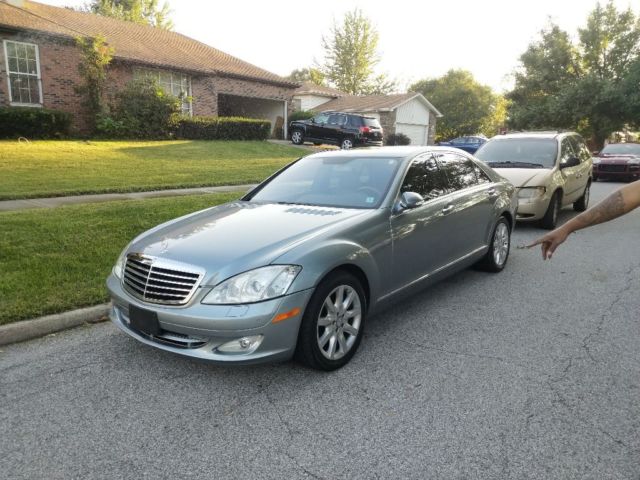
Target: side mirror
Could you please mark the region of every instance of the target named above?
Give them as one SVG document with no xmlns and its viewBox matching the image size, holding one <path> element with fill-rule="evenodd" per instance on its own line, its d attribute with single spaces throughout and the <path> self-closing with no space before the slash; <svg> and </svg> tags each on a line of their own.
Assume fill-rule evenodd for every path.
<svg viewBox="0 0 640 480">
<path fill-rule="evenodd" d="M 581 163 L 580 162 L 579 158 L 575 157 L 569 157 L 566 161 L 560 164 L 560 169 L 563 169 L 577 166 Z"/>
<path fill-rule="evenodd" d="M 419 194 L 415 192 L 405 192 L 401 195 L 400 202 L 400 207 L 403 209 L 413 209 L 420 206 L 424 203 L 424 198 Z"/>
</svg>

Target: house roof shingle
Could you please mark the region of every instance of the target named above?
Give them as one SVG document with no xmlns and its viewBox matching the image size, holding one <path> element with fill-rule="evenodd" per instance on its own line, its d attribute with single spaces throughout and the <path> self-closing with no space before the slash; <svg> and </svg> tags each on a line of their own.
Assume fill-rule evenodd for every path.
<svg viewBox="0 0 640 480">
<path fill-rule="evenodd" d="M 340 97 L 318 106 L 313 109 L 323 111 L 363 112 L 389 111 L 394 109 L 417 96 L 428 108 L 434 112 L 436 116 L 441 117 L 442 115 L 421 93 L 411 92 L 402 94 L 355 96 L 351 95 Z"/>
<path fill-rule="evenodd" d="M 0 0 L 0 25 L 10 29 L 35 31 L 56 36 L 68 37 L 104 35 L 108 43 L 115 51 L 114 58 L 163 67 L 167 67 L 194 72 L 234 76 L 267 82 L 293 88 L 299 85 L 200 42 L 178 33 L 143 25 L 88 13 L 79 12 L 69 9 L 55 7 L 27 0 L 9 2 Z"/>
<path fill-rule="evenodd" d="M 336 89 L 330 87 L 318 85 L 308 81 L 305 81 L 297 90 L 296 88 L 295 94 L 310 94 L 314 95 L 331 97 L 335 98 L 340 97 L 347 95 L 346 93 Z"/>
</svg>

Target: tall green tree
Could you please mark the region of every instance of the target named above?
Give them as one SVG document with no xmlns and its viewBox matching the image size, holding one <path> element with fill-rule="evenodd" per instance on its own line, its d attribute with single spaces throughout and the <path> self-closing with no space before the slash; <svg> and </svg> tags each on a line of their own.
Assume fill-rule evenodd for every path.
<svg viewBox="0 0 640 480">
<path fill-rule="evenodd" d="M 104 101 L 105 89 L 107 78 L 107 68 L 113 58 L 114 53 L 114 49 L 108 45 L 104 36 L 99 35 L 95 37 L 76 37 L 76 44 L 79 48 L 81 53 L 81 58 L 78 68 L 80 75 L 83 79 L 82 84 L 76 87 L 76 92 L 85 97 L 85 105 L 89 114 L 90 129 L 94 131 L 99 120 L 106 112 L 106 107 Z"/>
<path fill-rule="evenodd" d="M 384 74 L 375 74 L 375 68 L 380 60 L 378 50 L 379 34 L 369 19 L 364 15 L 362 11 L 357 8 L 345 15 L 343 21 L 339 24 L 334 21 L 329 36 L 321 38 L 324 51 L 324 62 L 320 67 L 330 84 L 343 91 L 350 94 L 381 94 L 388 93 L 396 87 L 395 82 L 391 80 Z"/>
<path fill-rule="evenodd" d="M 170 17 L 169 5 L 165 2 L 162 6 L 159 6 L 158 0 L 91 0 L 86 8 L 92 12 L 100 15 L 112 17 L 141 24 L 147 24 L 156 27 L 168 30 L 173 29 L 173 23 Z"/>
<path fill-rule="evenodd" d="M 510 125 L 516 128 L 544 128 L 555 127 L 576 129 L 591 140 L 593 146 L 599 149 L 610 134 L 628 124 L 638 124 L 639 117 L 632 113 L 640 111 L 640 105 L 634 106 L 640 99 L 634 92 L 638 87 L 638 82 L 634 86 L 630 80 L 640 59 L 640 21 L 630 9 L 618 10 L 613 2 L 609 1 L 606 5 L 597 4 L 588 16 L 585 27 L 578 30 L 578 42 L 573 45 L 568 34 L 554 25 L 542 31 L 540 40 L 531 44 L 520 59 L 521 65 L 515 76 L 515 88 L 508 96 L 512 103 L 509 109 Z"/>
<path fill-rule="evenodd" d="M 464 135 L 483 133 L 489 136 L 495 135 L 500 127 L 504 125 L 506 110 L 505 100 L 500 96 L 494 93 L 490 87 L 483 85 L 476 81 L 471 72 L 464 70 L 450 70 L 441 77 L 422 80 L 410 86 L 409 90 L 421 93 L 441 111 L 444 116 L 438 120 L 436 136 L 437 141 L 444 140 Z"/>
<path fill-rule="evenodd" d="M 579 54 L 576 47 L 572 44 L 568 33 L 560 29 L 557 25 L 552 24 L 540 32 L 540 39 L 530 45 L 520 58 L 521 66 L 515 73 L 515 87 L 507 96 L 511 103 L 509 114 L 511 127 L 518 129 L 569 128 L 573 122 L 571 112 L 564 110 L 560 104 L 560 97 L 568 86 L 575 84 L 581 73 Z"/>
</svg>

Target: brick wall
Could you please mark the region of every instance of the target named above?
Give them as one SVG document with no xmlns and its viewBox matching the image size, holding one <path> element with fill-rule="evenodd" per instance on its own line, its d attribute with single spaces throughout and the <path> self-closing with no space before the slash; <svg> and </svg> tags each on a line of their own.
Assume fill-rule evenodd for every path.
<svg viewBox="0 0 640 480">
<path fill-rule="evenodd" d="M 73 114 L 73 122 L 72 126 L 74 133 L 84 133 L 87 113 L 82 104 L 84 99 L 76 93 L 74 88 L 81 81 L 77 66 L 80 58 L 80 54 L 73 41 L 24 33 L 11 34 L 5 33 L 0 33 L 0 40 L 10 40 L 34 44 L 38 45 L 43 98 L 43 107 L 65 111 Z M 0 105 L 9 106 L 8 82 L 4 54 L 4 48 L 0 48 Z"/>
<path fill-rule="evenodd" d="M 390 135 L 395 133 L 396 111 L 379 112 L 380 118 L 380 123 L 383 129 L 384 135 L 386 137 Z"/>
</svg>

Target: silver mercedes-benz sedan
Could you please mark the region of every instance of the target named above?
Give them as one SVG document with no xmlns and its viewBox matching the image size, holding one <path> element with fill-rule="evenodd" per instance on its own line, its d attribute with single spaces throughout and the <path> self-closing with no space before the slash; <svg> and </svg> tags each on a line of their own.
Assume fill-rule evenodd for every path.
<svg viewBox="0 0 640 480">
<path fill-rule="evenodd" d="M 501 271 L 507 262 L 517 200 L 514 187 L 488 167 L 462 151 L 440 147 L 385 147 L 377 149 L 325 152 L 303 157 L 282 169 L 237 201 L 193 213 L 157 226 L 134 239 L 121 254 L 107 282 L 113 304 L 110 318 L 120 329 L 141 342 L 174 353 L 221 363 L 248 363 L 288 359 L 294 357 L 312 367 L 325 370 L 340 368 L 352 358 L 363 336 L 367 317 L 386 303 L 473 264 L 493 272 Z"/>
</svg>

